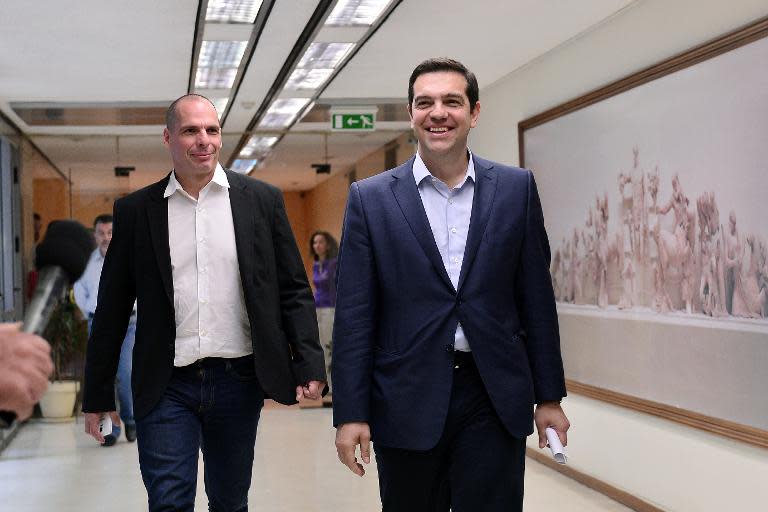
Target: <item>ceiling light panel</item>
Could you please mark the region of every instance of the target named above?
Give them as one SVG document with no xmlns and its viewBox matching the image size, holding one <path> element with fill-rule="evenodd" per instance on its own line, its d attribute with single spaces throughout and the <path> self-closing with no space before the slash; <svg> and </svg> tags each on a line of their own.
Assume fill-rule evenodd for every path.
<svg viewBox="0 0 768 512">
<path fill-rule="evenodd" d="M 334 70 L 332 69 L 299 69 L 294 70 L 290 76 L 285 86 L 285 90 L 313 90 L 319 88 L 330 76 Z"/>
<path fill-rule="evenodd" d="M 326 20 L 326 25 L 343 26 L 361 26 L 372 25 L 390 2 L 390 0 L 339 0 L 335 7 Z"/>
<path fill-rule="evenodd" d="M 237 71 L 246 49 L 247 41 L 203 41 L 200 52 L 196 77 L 195 86 L 199 88 L 232 88 Z"/>
<path fill-rule="evenodd" d="M 263 0 L 209 0 L 207 6 L 206 21 L 211 21 L 227 23 L 253 23 Z"/>
<path fill-rule="evenodd" d="M 257 165 L 258 161 L 257 159 L 236 159 L 233 163 L 230 170 L 243 174 L 247 174 Z"/>
<path fill-rule="evenodd" d="M 264 116 L 259 125 L 261 128 L 280 128 L 285 127 L 291 124 L 298 114 L 309 102 L 310 98 L 287 98 L 283 99 L 278 99 L 274 101 Z"/>
<path fill-rule="evenodd" d="M 227 98 L 212 98 L 211 100 L 216 109 L 217 112 L 220 119 L 225 110 L 229 100 L 228 96 Z"/>
<path fill-rule="evenodd" d="M 330 43 L 324 42 L 321 43 L 313 42 L 307 49 L 298 64 L 296 68 L 325 69 L 331 69 L 336 67 L 352 49 L 356 43 L 338 43 L 334 42 Z"/>
<path fill-rule="evenodd" d="M 265 137 L 263 136 L 252 136 L 246 145 L 240 153 L 240 157 L 250 157 L 254 155 L 263 155 L 268 152 L 273 145 L 278 141 L 278 137 L 274 136 Z"/>
</svg>

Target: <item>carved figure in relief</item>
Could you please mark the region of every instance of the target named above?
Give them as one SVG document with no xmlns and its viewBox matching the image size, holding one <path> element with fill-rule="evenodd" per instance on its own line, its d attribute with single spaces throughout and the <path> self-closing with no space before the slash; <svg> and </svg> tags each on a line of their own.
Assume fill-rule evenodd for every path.
<svg viewBox="0 0 768 512">
<path fill-rule="evenodd" d="M 768 304 L 768 291 L 765 286 L 765 246 L 757 241 L 753 234 L 746 236 L 746 246 L 749 251 L 749 261 L 748 268 L 744 270 L 738 266 L 734 267 L 734 278 L 735 276 L 732 315 L 757 319 L 765 315 L 765 311 Z"/>
<path fill-rule="evenodd" d="M 646 193 L 645 176 L 639 165 L 639 150 L 636 146 L 633 150 L 633 167 L 629 174 L 625 175 L 623 173 L 619 175 L 619 182 L 620 194 L 631 216 L 624 222 L 627 226 L 630 244 L 630 252 L 641 261 L 646 261 L 646 246 L 648 229 L 647 222 Z M 629 198 L 624 197 L 624 188 L 628 184 L 631 189 Z"/>
<path fill-rule="evenodd" d="M 654 230 L 654 239 L 657 245 L 658 255 L 657 267 L 659 268 L 659 277 L 666 287 L 673 268 L 677 269 L 680 277 L 681 295 L 685 305 L 686 312 L 692 313 L 693 287 L 693 252 L 695 232 L 695 217 L 688 210 L 689 201 L 683 192 L 678 176 L 676 174 L 672 179 L 672 195 L 666 205 L 658 209 L 659 216 L 664 215 L 671 210 L 674 212 L 675 219 L 674 228 L 670 231 L 661 228 L 661 217 L 658 218 Z M 667 294 L 666 289 L 661 292 Z"/>
</svg>

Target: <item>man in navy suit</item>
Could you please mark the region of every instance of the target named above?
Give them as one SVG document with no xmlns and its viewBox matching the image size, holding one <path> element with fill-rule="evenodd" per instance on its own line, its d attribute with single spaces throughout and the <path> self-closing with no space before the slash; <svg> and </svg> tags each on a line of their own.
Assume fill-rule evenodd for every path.
<svg viewBox="0 0 768 512">
<path fill-rule="evenodd" d="M 365 470 L 354 454 L 359 444 L 362 462 L 370 463 L 370 441 L 374 444 L 384 511 L 522 511 L 525 441 L 536 423 L 540 448 L 546 446 L 545 427 L 554 427 L 564 445 L 569 424 L 559 402 L 566 395 L 555 303 L 549 271 L 550 251 L 533 173 L 481 159 L 466 148 L 469 131 L 477 124 L 480 108 L 477 79 L 462 63 L 449 59 L 430 59 L 417 66 L 409 80 L 409 113 L 418 144 L 417 154 L 403 165 L 350 186 L 338 266 L 337 305 L 334 333 L 334 423 L 337 427 L 336 446 L 340 460 L 361 477 Z"/>
</svg>

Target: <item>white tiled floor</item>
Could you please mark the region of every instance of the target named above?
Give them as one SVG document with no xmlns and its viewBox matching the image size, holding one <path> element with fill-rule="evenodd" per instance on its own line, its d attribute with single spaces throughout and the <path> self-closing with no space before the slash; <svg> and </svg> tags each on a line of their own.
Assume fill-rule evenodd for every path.
<svg viewBox="0 0 768 512">
<path fill-rule="evenodd" d="M 78 512 L 104 510 L 114 512 L 146 510 L 146 497 L 138 467 L 136 445 L 127 443 L 123 437 L 115 447 L 103 448 L 83 433 L 81 422 L 60 424 L 27 423 L 0 457 L 0 510 Z M 375 464 L 371 465 L 363 478 L 357 478 L 336 459 L 330 409 L 303 409 L 293 408 L 265 408 L 259 428 L 250 497 L 250 509 L 256 511 L 283 512 L 335 512 L 379 510 L 378 493 Z M 526 511 L 591 512 L 629 510 L 615 502 L 529 459 L 526 470 Z M 196 509 L 208 510 L 201 477 L 199 478 Z"/>
</svg>

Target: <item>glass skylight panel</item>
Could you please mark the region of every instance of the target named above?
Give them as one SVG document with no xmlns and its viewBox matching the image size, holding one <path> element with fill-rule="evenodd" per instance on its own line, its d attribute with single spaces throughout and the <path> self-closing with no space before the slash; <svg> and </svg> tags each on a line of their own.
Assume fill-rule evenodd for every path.
<svg viewBox="0 0 768 512">
<path fill-rule="evenodd" d="M 206 21 L 210 21 L 236 23 L 253 23 L 258 13 L 263 0 L 209 0 L 207 6 Z"/>
<path fill-rule="evenodd" d="M 244 148 L 240 152 L 240 157 L 250 157 L 254 155 L 262 155 L 269 151 L 269 150 L 277 141 L 279 137 L 273 136 L 266 137 L 262 136 L 252 136 Z"/>
<path fill-rule="evenodd" d="M 298 64 L 296 68 L 325 69 L 332 69 L 336 67 L 356 44 L 354 43 L 323 43 L 313 42 L 307 49 Z"/>
<path fill-rule="evenodd" d="M 273 102 L 260 123 L 259 127 L 285 127 L 291 124 L 298 114 L 307 104 L 311 100 L 308 98 L 288 98 L 286 99 L 278 99 Z"/>
<path fill-rule="evenodd" d="M 313 90 L 319 88 L 330 76 L 334 70 L 332 69 L 304 69 L 298 68 L 293 71 L 286 84 L 284 89 L 291 90 Z"/>
<path fill-rule="evenodd" d="M 257 165 L 258 161 L 257 159 L 236 159 L 233 163 L 231 170 L 243 174 L 247 174 Z"/>
<path fill-rule="evenodd" d="M 335 7 L 326 20 L 326 25 L 345 26 L 361 26 L 372 25 L 386 7 L 390 2 L 390 0 L 339 0 Z"/>
<path fill-rule="evenodd" d="M 246 49 L 247 41 L 203 41 L 199 55 L 195 86 L 199 88 L 232 88 L 237 71 Z"/>
</svg>

